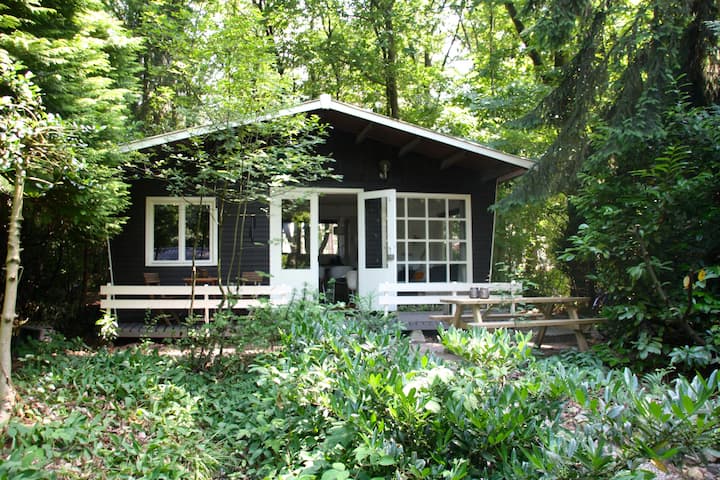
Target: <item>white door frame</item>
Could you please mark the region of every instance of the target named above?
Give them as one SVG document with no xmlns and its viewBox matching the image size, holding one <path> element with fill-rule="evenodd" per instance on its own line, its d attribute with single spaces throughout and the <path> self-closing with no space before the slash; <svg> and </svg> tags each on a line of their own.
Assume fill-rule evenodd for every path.
<svg viewBox="0 0 720 480">
<path fill-rule="evenodd" d="M 271 284 L 286 285 L 293 289 L 296 295 L 305 292 L 313 292 L 317 290 L 318 269 L 318 256 L 311 253 L 318 250 L 318 196 L 316 192 L 302 189 L 294 189 L 271 194 L 270 205 L 270 216 L 269 235 L 270 239 L 269 252 Z M 282 200 L 305 199 L 310 200 L 310 237 L 309 268 L 301 269 L 286 269 L 282 267 Z"/>
<path fill-rule="evenodd" d="M 271 192 L 269 215 L 269 244 L 269 266 L 271 278 L 271 284 L 286 285 L 290 286 L 297 294 L 302 292 L 313 293 L 318 291 L 319 275 L 319 196 L 325 194 L 360 194 L 363 189 L 351 188 L 292 188 Z M 306 198 L 310 200 L 310 267 L 306 269 L 282 269 L 282 200 Z"/>
<path fill-rule="evenodd" d="M 396 200 L 397 192 L 394 188 L 385 190 L 367 191 L 358 194 L 358 292 L 361 297 L 370 299 L 371 308 L 379 308 L 377 303 L 378 297 L 378 287 L 383 283 L 395 281 L 397 273 L 396 248 L 397 244 L 396 223 Z M 381 228 L 382 258 L 380 267 L 367 267 L 367 259 L 366 216 L 365 201 L 372 199 L 385 199 L 384 210 L 381 214 Z"/>
</svg>

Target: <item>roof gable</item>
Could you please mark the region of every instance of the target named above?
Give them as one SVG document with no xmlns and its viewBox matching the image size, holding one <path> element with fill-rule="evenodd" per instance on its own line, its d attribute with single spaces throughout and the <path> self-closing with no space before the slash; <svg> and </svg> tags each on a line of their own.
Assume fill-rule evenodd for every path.
<svg viewBox="0 0 720 480">
<path fill-rule="evenodd" d="M 344 122 L 347 130 L 352 130 L 358 143 L 368 136 L 376 135 L 379 141 L 387 141 L 388 137 L 392 136 L 402 143 L 398 146 L 398 156 L 402 156 L 412 150 L 422 148 L 432 152 L 429 156 L 434 156 L 443 161 L 441 168 L 447 168 L 461 162 L 472 161 L 472 157 L 479 157 L 496 164 L 503 164 L 515 171 L 519 169 L 526 170 L 534 165 L 533 161 L 499 151 L 475 142 L 441 133 L 422 127 L 398 120 L 358 107 L 331 99 L 330 95 L 321 95 L 319 99 L 310 101 L 270 114 L 233 122 L 192 127 L 129 142 L 119 146 L 122 152 L 138 151 L 203 135 L 225 129 L 268 120 L 274 118 L 304 113 L 317 113 L 331 123 Z"/>
</svg>

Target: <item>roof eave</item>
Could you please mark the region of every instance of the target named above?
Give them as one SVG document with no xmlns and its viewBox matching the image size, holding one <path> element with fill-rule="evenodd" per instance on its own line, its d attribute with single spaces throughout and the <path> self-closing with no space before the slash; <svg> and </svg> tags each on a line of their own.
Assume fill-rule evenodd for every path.
<svg viewBox="0 0 720 480">
<path fill-rule="evenodd" d="M 142 150 L 160 145 L 184 140 L 197 136 L 201 136 L 221 130 L 266 120 L 319 110 L 329 110 L 338 112 L 401 131 L 463 150 L 487 157 L 525 169 L 530 169 L 534 165 L 533 161 L 493 149 L 475 142 L 443 134 L 398 120 L 361 108 L 331 99 L 330 95 L 321 95 L 319 99 L 313 100 L 269 114 L 264 115 L 239 121 L 192 127 L 121 144 L 119 148 L 122 153 Z"/>
</svg>

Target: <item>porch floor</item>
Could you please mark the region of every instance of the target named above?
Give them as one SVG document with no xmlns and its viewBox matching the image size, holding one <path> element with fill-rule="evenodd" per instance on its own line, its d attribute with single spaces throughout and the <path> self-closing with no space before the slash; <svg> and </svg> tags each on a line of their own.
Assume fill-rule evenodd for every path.
<svg viewBox="0 0 720 480">
<path fill-rule="evenodd" d="M 186 325 L 179 324 L 163 325 L 165 324 L 147 325 L 142 322 L 121 322 L 118 326 L 118 338 L 182 338 L 187 336 L 189 328 L 194 328 Z M 398 316 L 403 326 L 403 330 L 409 331 L 420 330 L 426 330 L 436 331 L 440 321 L 428 319 L 430 315 L 438 312 L 400 312 Z"/>
<path fill-rule="evenodd" d="M 189 327 L 185 325 L 147 325 L 141 322 L 124 322 L 118 324 L 118 338 L 179 338 L 186 337 L 188 332 Z"/>
<path fill-rule="evenodd" d="M 147 325 L 141 322 L 124 322 L 119 324 L 118 329 L 118 338 L 182 338 L 187 336 L 190 327 L 181 324 L 165 325 L 161 324 L 155 325 Z M 440 313 L 441 312 L 425 311 L 421 312 L 398 312 L 398 317 L 402 325 L 402 330 L 410 332 L 436 332 L 439 324 L 443 323 L 435 320 L 431 320 L 428 316 Z M 566 337 L 569 339 L 574 339 L 571 333 L 565 329 L 552 327 L 547 330 L 545 343 L 553 343 L 553 337 Z M 447 328 L 447 324 L 442 325 Z"/>
<path fill-rule="evenodd" d="M 429 331 L 436 331 L 439 324 L 443 324 L 446 329 L 449 326 L 443 322 L 430 319 L 430 315 L 438 315 L 443 313 L 439 311 L 432 311 L 410 312 L 404 311 L 402 312 L 397 312 L 398 319 L 401 323 L 403 327 L 403 330 L 412 331 L 418 330 Z"/>
</svg>

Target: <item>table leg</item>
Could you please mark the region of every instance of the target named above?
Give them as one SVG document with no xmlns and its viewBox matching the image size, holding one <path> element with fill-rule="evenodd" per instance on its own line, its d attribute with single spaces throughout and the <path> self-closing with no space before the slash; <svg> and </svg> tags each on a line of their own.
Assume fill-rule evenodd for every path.
<svg viewBox="0 0 720 480">
<path fill-rule="evenodd" d="M 540 326 L 538 332 L 534 341 L 536 348 L 540 348 L 544 340 L 547 330 L 547 326 Z M 544 319 L 548 320 L 551 319 L 552 310 L 553 304 L 548 304 L 541 307 L 540 309 Z"/>
<path fill-rule="evenodd" d="M 464 309 L 463 305 L 456 305 L 456 306 L 453 318 L 453 325 L 458 329 L 464 328 L 464 326 L 462 320 L 462 314 Z"/>
<path fill-rule="evenodd" d="M 572 327 L 576 338 L 576 342 L 578 346 L 579 351 L 583 352 L 587 351 L 589 347 L 586 338 L 582 329 L 581 325 L 577 324 Z M 566 308 L 569 318 L 578 320 L 579 318 L 576 305 L 567 305 Z"/>
<path fill-rule="evenodd" d="M 472 309 L 473 319 L 475 323 L 482 323 L 483 321 L 482 314 L 481 305 L 477 305 L 473 304 L 472 306 L 471 304 Z"/>
<path fill-rule="evenodd" d="M 547 327 L 543 326 L 541 327 L 540 327 L 537 335 L 534 342 L 536 348 L 540 348 L 544 339 L 547 329 Z"/>
<path fill-rule="evenodd" d="M 577 326 L 574 330 L 579 351 L 583 352 L 587 351 L 589 347 L 585 336 L 583 332 L 580 327 L 581 326 Z"/>
</svg>

